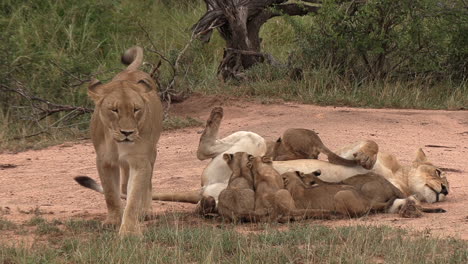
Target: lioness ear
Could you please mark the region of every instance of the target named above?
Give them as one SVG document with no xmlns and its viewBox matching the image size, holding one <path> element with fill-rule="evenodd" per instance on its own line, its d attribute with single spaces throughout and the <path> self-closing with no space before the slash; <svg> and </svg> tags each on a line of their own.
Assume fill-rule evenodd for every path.
<svg viewBox="0 0 468 264">
<path fill-rule="evenodd" d="M 423 163 L 427 162 L 427 158 L 425 154 L 421 148 L 419 148 L 416 153 L 416 157 L 414 161 L 413 160 L 413 165 L 416 166 L 422 163 Z"/>
<path fill-rule="evenodd" d="M 223 159 L 227 162 L 231 161 L 232 160 L 234 155 L 233 154 L 229 154 L 225 153 L 223 156 Z"/>
<path fill-rule="evenodd" d="M 261 160 L 262 160 L 263 163 L 272 163 L 272 159 L 271 158 L 266 156 L 262 156 Z"/>
<path fill-rule="evenodd" d="M 95 79 L 92 79 L 88 87 L 88 96 L 95 102 L 99 101 L 102 95 L 99 88 L 102 84 L 99 80 Z"/>
<path fill-rule="evenodd" d="M 321 175 L 321 170 L 317 170 L 313 172 L 313 175 L 317 176 L 317 177 Z"/>
<path fill-rule="evenodd" d="M 148 92 L 153 91 L 153 87 L 155 86 L 154 82 L 148 78 L 144 78 L 140 80 L 139 79 L 138 84 L 143 87 L 144 87 L 145 90 L 142 92 Z"/>
</svg>

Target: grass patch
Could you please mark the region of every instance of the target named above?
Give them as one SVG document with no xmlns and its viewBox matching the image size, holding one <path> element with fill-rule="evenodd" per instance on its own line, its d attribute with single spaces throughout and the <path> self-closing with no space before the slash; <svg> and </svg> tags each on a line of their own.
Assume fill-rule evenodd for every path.
<svg viewBox="0 0 468 264">
<path fill-rule="evenodd" d="M 376 262 L 395 263 L 466 263 L 468 259 L 468 242 L 452 238 L 444 239 L 429 237 L 422 232 L 415 233 L 404 230 L 382 226 L 359 226 L 331 228 L 304 222 L 284 225 L 256 224 L 247 224 L 240 226 L 228 224 L 186 222 L 184 218 L 178 215 L 161 216 L 154 224 L 148 226 L 142 240 L 128 239 L 120 240 L 114 231 L 109 232 L 101 228 L 99 222 L 92 220 L 71 220 L 64 223 L 66 228 L 61 235 L 59 241 L 49 239 L 43 243 L 34 243 L 30 249 L 20 245 L 12 246 L 0 245 L 0 261 L 8 260 L 12 263 L 38 262 L 47 263 L 189 263 L 197 262 L 212 263 L 372 263 Z M 241 233 L 235 230 L 239 228 L 248 230 Z M 42 235 L 54 236 L 54 233 L 47 232 Z"/>
<path fill-rule="evenodd" d="M 17 225 L 14 223 L 8 220 L 1 217 L 0 218 L 0 231 L 5 230 L 12 230 L 17 228 Z"/>
<path fill-rule="evenodd" d="M 34 226 L 36 227 L 35 234 L 40 235 L 57 235 L 62 233 L 62 232 L 57 226 L 62 224 L 62 222 L 58 220 L 47 221 L 47 220 L 39 216 L 35 216 L 25 223 L 26 226 Z"/>
</svg>

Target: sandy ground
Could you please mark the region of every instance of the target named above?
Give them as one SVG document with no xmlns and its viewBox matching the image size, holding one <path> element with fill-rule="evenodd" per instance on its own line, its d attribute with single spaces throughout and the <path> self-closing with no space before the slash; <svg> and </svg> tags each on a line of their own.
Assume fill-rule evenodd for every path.
<svg viewBox="0 0 468 264">
<path fill-rule="evenodd" d="M 380 214 L 357 219 L 328 221 L 318 220 L 308 220 L 309 224 L 343 225 L 366 224 L 385 225 L 422 230 L 432 235 L 446 237 L 452 236 L 468 240 L 468 161 L 468 111 L 438 111 L 371 109 L 358 109 L 342 107 L 323 107 L 291 103 L 261 104 L 240 99 L 194 96 L 181 104 L 173 105 L 171 110 L 174 115 L 189 116 L 206 121 L 212 106 L 223 106 L 225 115 L 220 132 L 221 137 L 236 131 L 243 130 L 255 131 L 267 139 L 275 139 L 288 127 L 300 127 L 312 129 L 318 132 L 324 143 L 332 149 L 363 139 L 374 139 L 383 151 L 396 154 L 402 163 L 407 164 L 411 162 L 417 148 L 422 147 L 431 161 L 445 169 L 451 186 L 448 200 L 436 204 L 449 212 L 442 214 L 426 214 L 420 219 L 404 219 L 392 214 Z M 15 154 L 0 154 L 0 216 L 17 223 L 21 223 L 31 218 L 31 211 L 38 210 L 43 213 L 45 217 L 63 219 L 75 218 L 92 219 L 103 219 L 106 212 L 104 199 L 100 194 L 81 187 L 73 181 L 73 176 L 86 175 L 98 179 L 95 163 L 95 153 L 90 141 L 84 141 L 77 144 L 68 143 L 36 151 L 28 151 Z M 154 190 L 187 190 L 199 188 L 201 172 L 209 161 L 198 161 L 195 154 L 202 127 L 196 127 L 164 132 L 160 140 L 153 181 Z M 169 202 L 154 202 L 153 209 L 158 214 L 177 212 L 192 212 L 195 205 Z M 201 222 L 206 220 L 194 217 Z"/>
</svg>

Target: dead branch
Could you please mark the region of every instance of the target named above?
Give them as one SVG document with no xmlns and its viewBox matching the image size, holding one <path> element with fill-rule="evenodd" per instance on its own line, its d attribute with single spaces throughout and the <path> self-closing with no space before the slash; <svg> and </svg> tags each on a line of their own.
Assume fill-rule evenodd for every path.
<svg viewBox="0 0 468 264">
<path fill-rule="evenodd" d="M 32 107 L 36 110 L 35 113 L 37 117 L 36 119 L 39 121 L 47 117 L 56 113 L 62 112 L 66 112 L 75 111 L 80 114 L 88 113 L 92 113 L 94 109 L 78 106 L 64 105 L 53 103 L 45 99 L 30 94 L 28 90 L 24 88 L 24 86 L 20 81 L 15 80 L 13 81 L 17 84 L 15 88 L 12 88 L 3 84 L 0 84 L 0 89 L 5 92 L 9 92 L 18 94 L 29 102 Z"/>
<path fill-rule="evenodd" d="M 181 92 L 177 92 L 177 81 L 180 75 L 180 69 L 179 71 L 180 62 L 182 58 L 193 43 L 197 39 L 202 35 L 206 33 L 205 31 L 201 31 L 197 33 L 193 32 L 190 39 L 178 54 L 173 64 L 163 53 L 158 51 L 156 46 L 154 42 L 146 29 L 139 23 L 138 24 L 139 26 L 152 46 L 152 49 L 147 50 L 156 54 L 171 67 L 172 73 L 170 79 L 166 82 L 166 85 L 161 85 L 161 82 L 159 78 L 159 70 L 161 65 L 161 61 L 156 65 L 151 72 L 151 76 L 158 84 L 160 91 L 160 96 L 162 100 L 166 102 L 166 106 L 164 112 L 164 117 L 167 118 L 170 106 L 172 102 L 180 102 L 185 99 L 185 95 Z M 216 27 L 217 20 L 214 20 L 211 25 L 207 27 L 207 30 L 211 30 Z"/>
</svg>

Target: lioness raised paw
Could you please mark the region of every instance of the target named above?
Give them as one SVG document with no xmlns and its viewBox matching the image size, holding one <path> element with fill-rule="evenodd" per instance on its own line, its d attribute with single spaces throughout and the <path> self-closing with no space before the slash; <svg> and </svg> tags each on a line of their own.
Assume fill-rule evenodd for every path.
<svg viewBox="0 0 468 264">
<path fill-rule="evenodd" d="M 209 158 L 213 158 L 226 146 L 218 146 L 216 143 L 217 136 L 223 115 L 223 107 L 214 107 L 212 110 L 210 115 L 206 123 L 206 125 L 200 138 L 199 145 L 197 152 L 197 158 L 200 160 L 204 160 Z"/>
<path fill-rule="evenodd" d="M 378 146 L 376 142 L 370 140 L 366 140 L 361 143 L 359 149 L 355 152 L 353 154 L 354 160 L 356 160 L 358 164 L 362 166 L 364 168 L 369 170 L 372 169 L 377 159 L 378 150 Z"/>
<path fill-rule="evenodd" d="M 207 127 L 210 126 L 215 125 L 219 126 L 221 121 L 223 117 L 223 108 L 221 107 L 214 107 L 212 110 L 209 118 L 206 125 Z"/>
</svg>

